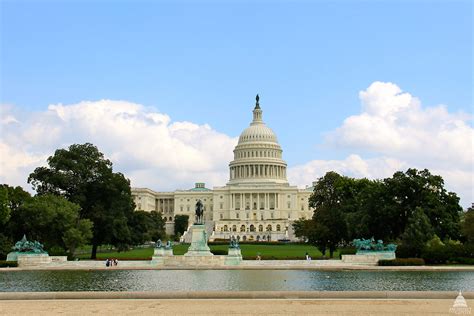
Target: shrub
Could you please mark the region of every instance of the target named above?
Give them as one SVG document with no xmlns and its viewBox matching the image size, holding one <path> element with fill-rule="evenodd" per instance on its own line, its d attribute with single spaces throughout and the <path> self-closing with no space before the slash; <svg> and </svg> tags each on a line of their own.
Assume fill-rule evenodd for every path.
<svg viewBox="0 0 474 316">
<path fill-rule="evenodd" d="M 2 260 L 6 259 L 8 253 L 12 251 L 13 242 L 8 238 L 2 234 L 0 232 L 0 260 Z"/>
<path fill-rule="evenodd" d="M 471 249 L 457 241 L 450 240 L 445 243 L 435 242 L 430 241 L 424 249 L 422 255 L 422 256 L 428 264 L 444 264 L 450 261 L 457 261 L 452 258 L 467 258 L 472 257 Z"/>
<path fill-rule="evenodd" d="M 407 258 L 411 257 L 411 248 L 406 246 L 406 245 L 402 243 L 403 244 L 399 244 L 396 250 L 396 257 L 399 258 Z"/>
<path fill-rule="evenodd" d="M 215 255 L 228 255 L 228 251 L 226 250 L 211 250 L 211 254 L 212 253 Z"/>
<path fill-rule="evenodd" d="M 453 263 L 469 265 L 474 265 L 474 258 L 470 257 L 471 258 L 465 257 L 454 257 L 456 258 L 451 258 L 449 259 L 449 263 Z"/>
<path fill-rule="evenodd" d="M 357 250 L 357 249 L 353 247 L 349 247 L 347 248 L 340 248 L 339 251 L 339 258 L 342 259 L 342 255 L 351 255 L 356 254 Z"/>
<path fill-rule="evenodd" d="M 9 267 L 18 267 L 18 263 L 15 261 L 6 261 L 2 260 L 1 262 L 0 260 L 0 268 Z"/>
<path fill-rule="evenodd" d="M 421 258 L 395 258 L 397 259 L 387 260 L 379 260 L 378 265 L 381 266 L 420 266 L 425 264 L 425 261 Z"/>
</svg>

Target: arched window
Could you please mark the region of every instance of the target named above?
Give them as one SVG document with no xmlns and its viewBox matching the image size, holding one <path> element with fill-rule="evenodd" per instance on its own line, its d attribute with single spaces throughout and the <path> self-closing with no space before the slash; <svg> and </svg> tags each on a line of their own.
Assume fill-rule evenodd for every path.
<svg viewBox="0 0 474 316">
<path fill-rule="evenodd" d="M 272 231 L 272 227 L 269 223 L 269 225 L 267 225 L 266 231 Z"/>
<path fill-rule="evenodd" d="M 236 225 L 233 225 L 232 227 L 232 231 L 235 232 L 237 231 Z"/>
<path fill-rule="evenodd" d="M 227 232 L 228 230 L 228 226 L 226 225 L 224 225 L 224 231 Z"/>
<path fill-rule="evenodd" d="M 241 225 L 240 230 L 240 232 L 245 232 L 246 230 L 245 225 Z"/>
<path fill-rule="evenodd" d="M 246 239 L 246 236 L 243 236 L 242 240 L 243 238 L 243 241 L 246 241 L 247 237 Z"/>
<path fill-rule="evenodd" d="M 260 237 L 261 236 L 257 235 L 256 240 L 259 241 L 260 241 Z"/>
<path fill-rule="evenodd" d="M 169 221 L 172 221 L 173 220 L 172 217 L 169 217 Z"/>
<path fill-rule="evenodd" d="M 259 232 L 263 232 L 263 225 L 259 225 L 258 228 L 258 230 Z"/>
<path fill-rule="evenodd" d="M 250 232 L 255 232 L 255 227 L 252 223 L 250 226 Z"/>
<path fill-rule="evenodd" d="M 276 231 L 281 231 L 281 226 L 278 224 L 276 227 Z"/>
</svg>

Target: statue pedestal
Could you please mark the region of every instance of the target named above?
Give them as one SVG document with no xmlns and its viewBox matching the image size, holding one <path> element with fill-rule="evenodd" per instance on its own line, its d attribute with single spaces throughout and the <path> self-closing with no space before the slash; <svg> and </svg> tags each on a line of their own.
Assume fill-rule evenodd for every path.
<svg viewBox="0 0 474 316">
<path fill-rule="evenodd" d="M 229 248 L 228 250 L 228 254 L 225 259 L 225 265 L 238 265 L 240 264 L 242 260 L 241 249 L 239 248 Z"/>
<path fill-rule="evenodd" d="M 395 251 L 359 251 L 354 255 L 342 255 L 341 260 L 343 263 L 365 265 L 377 265 L 379 260 L 392 260 L 396 258 Z"/>
<path fill-rule="evenodd" d="M 22 267 L 27 266 L 35 266 L 44 264 L 48 264 L 52 262 L 52 257 L 51 257 L 46 253 L 28 253 L 14 252 L 10 252 L 7 256 L 7 261 L 16 261 L 18 262 L 18 266 Z"/>
<path fill-rule="evenodd" d="M 159 248 L 155 248 L 154 250 L 154 254 L 152 258 L 152 264 L 163 264 L 164 262 L 164 258 L 167 257 L 171 257 L 173 256 L 173 252 L 172 248 L 169 248 L 161 247 Z"/>
<path fill-rule="evenodd" d="M 190 257 L 213 256 L 207 243 L 207 234 L 205 225 L 201 224 L 194 224 L 190 230 L 192 237 L 192 241 L 187 253 L 183 256 Z"/>
<path fill-rule="evenodd" d="M 164 256 L 173 256 L 173 252 L 172 248 L 166 248 L 162 247 L 160 248 L 156 248 L 154 249 L 154 253 L 153 257 Z"/>
</svg>

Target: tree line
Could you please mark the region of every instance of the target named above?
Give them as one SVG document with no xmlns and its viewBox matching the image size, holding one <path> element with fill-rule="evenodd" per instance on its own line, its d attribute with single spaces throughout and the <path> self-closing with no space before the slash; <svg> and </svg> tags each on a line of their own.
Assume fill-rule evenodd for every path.
<svg viewBox="0 0 474 316">
<path fill-rule="evenodd" d="M 309 206 L 314 208 L 313 218 L 297 220 L 293 225 L 297 236 L 307 240 L 318 247 L 323 253 L 328 250 L 331 257 L 336 248 L 349 245 L 354 238 L 374 238 L 399 244 L 397 254 L 406 257 L 419 257 L 429 241 L 436 240 L 469 244 L 474 243 L 474 212 L 472 208 L 465 214 L 459 203 L 459 196 L 446 190 L 441 176 L 432 174 L 427 170 L 409 169 L 405 172 L 396 172 L 392 177 L 381 180 L 357 179 L 344 176 L 334 172 L 329 172 L 319 179 L 309 200 Z"/>
<path fill-rule="evenodd" d="M 112 163 L 91 143 L 71 145 L 66 149 L 58 149 L 47 161 L 48 166 L 36 168 L 28 177 L 28 183 L 31 183 L 37 194 L 32 196 L 20 187 L 11 187 L 6 184 L 0 185 L 0 256 L 4 256 L 10 251 L 12 244 L 26 234 L 28 239 L 43 242 L 47 250 L 54 253 L 66 253 L 72 257 L 77 248 L 86 244 L 92 244 L 91 258 L 95 260 L 98 246 L 105 244 L 113 245 L 120 250 L 151 240 L 156 240 L 165 236 L 165 224 L 159 212 L 134 211 L 135 205 L 132 198 L 129 180 L 121 173 L 113 172 Z"/>
</svg>

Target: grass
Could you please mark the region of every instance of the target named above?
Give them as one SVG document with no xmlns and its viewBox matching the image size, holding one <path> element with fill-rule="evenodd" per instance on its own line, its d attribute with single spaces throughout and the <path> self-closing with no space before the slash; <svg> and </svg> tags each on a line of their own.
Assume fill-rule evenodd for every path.
<svg viewBox="0 0 474 316">
<path fill-rule="evenodd" d="M 274 245 L 262 244 L 241 244 L 240 246 L 244 259 L 255 259 L 259 253 L 262 259 L 273 259 L 277 260 L 292 259 L 304 259 L 307 251 L 313 259 L 322 258 L 322 254 L 315 246 L 300 244 L 278 244 Z M 112 258 L 132 260 L 150 260 L 153 254 L 153 248 L 135 248 L 125 252 L 108 251 L 104 249 L 97 253 L 97 259 L 103 259 Z M 190 244 L 177 244 L 173 246 L 173 251 L 175 255 L 183 255 L 187 250 Z M 211 250 L 227 251 L 229 245 L 210 245 Z M 78 257 L 81 259 L 90 259 L 90 252 L 79 254 Z M 334 254 L 334 258 L 339 258 L 337 250 Z M 85 250 L 91 249 L 90 247 L 82 249 Z"/>
</svg>

